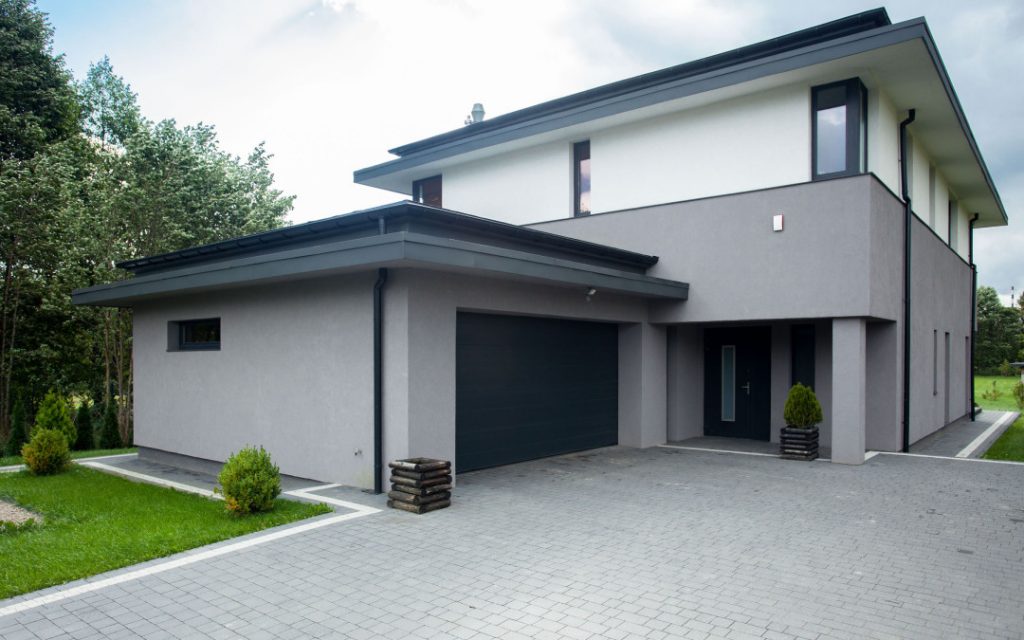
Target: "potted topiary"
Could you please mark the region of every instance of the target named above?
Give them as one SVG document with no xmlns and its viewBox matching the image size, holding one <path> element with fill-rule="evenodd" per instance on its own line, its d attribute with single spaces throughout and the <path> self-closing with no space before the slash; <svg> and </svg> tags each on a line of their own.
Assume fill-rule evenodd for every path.
<svg viewBox="0 0 1024 640">
<path fill-rule="evenodd" d="M 813 390 L 803 384 L 797 383 L 790 389 L 784 408 L 784 418 L 787 426 L 781 430 L 781 456 L 786 459 L 813 460 L 818 457 L 819 430 L 817 425 L 823 420 L 823 413 L 819 402 Z"/>
</svg>

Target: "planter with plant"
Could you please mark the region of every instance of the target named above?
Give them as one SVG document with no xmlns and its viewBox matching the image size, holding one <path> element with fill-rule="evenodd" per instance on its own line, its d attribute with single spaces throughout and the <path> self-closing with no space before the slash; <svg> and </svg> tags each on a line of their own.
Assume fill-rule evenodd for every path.
<svg viewBox="0 0 1024 640">
<path fill-rule="evenodd" d="M 784 408 L 784 418 L 787 426 L 781 430 L 780 447 L 781 456 L 786 459 L 811 460 L 818 458 L 819 429 L 817 425 L 824 420 L 820 404 L 813 390 L 797 382 L 790 390 Z"/>
</svg>

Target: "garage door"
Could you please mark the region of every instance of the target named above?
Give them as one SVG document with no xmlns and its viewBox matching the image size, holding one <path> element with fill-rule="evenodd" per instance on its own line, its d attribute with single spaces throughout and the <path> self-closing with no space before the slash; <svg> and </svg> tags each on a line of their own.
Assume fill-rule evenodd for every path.
<svg viewBox="0 0 1024 640">
<path fill-rule="evenodd" d="M 466 313 L 457 314 L 456 461 L 457 471 L 466 471 L 617 444 L 618 326 L 610 324 Z"/>
</svg>

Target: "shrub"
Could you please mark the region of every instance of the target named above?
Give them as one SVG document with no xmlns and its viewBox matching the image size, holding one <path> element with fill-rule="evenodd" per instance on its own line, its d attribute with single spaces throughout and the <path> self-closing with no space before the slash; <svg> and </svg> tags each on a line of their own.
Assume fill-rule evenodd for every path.
<svg viewBox="0 0 1024 640">
<path fill-rule="evenodd" d="M 1018 381 L 1014 386 L 1013 390 L 1014 398 L 1019 409 L 1024 410 L 1024 382 Z"/>
<path fill-rule="evenodd" d="M 247 447 L 234 454 L 227 460 L 218 476 L 220 486 L 215 489 L 224 496 L 227 508 L 231 512 L 238 514 L 246 514 L 272 510 L 275 498 L 281 493 L 279 468 L 273 464 L 269 453 L 262 447 Z"/>
<path fill-rule="evenodd" d="M 118 423 L 116 407 L 113 401 L 107 403 L 104 412 L 102 422 L 100 438 L 100 448 L 105 449 L 109 449 L 120 448 L 122 445 Z"/>
<path fill-rule="evenodd" d="M 810 428 L 823 421 L 823 413 L 819 402 L 813 390 L 797 382 L 790 390 L 784 408 L 784 418 L 787 425 L 799 428 Z"/>
<path fill-rule="evenodd" d="M 63 432 L 55 429 L 36 429 L 29 443 L 23 446 L 21 454 L 29 470 L 36 475 L 49 475 L 61 472 L 70 464 L 70 455 L 66 437 Z"/>
<path fill-rule="evenodd" d="M 13 456 L 20 455 L 21 449 L 28 440 L 27 415 L 24 403 L 20 395 L 16 400 L 12 409 L 11 418 L 11 429 L 8 440 L 6 444 L 6 455 Z"/>
<path fill-rule="evenodd" d="M 61 431 L 65 436 L 67 443 L 74 443 L 77 439 L 77 430 L 72 419 L 70 409 L 63 396 L 51 390 L 46 395 L 40 405 L 35 418 L 35 429 L 54 430 Z"/>
<path fill-rule="evenodd" d="M 988 400 L 993 401 L 997 400 L 1002 396 L 1001 392 L 998 388 L 996 380 L 993 380 L 990 389 L 986 391 L 982 392 L 982 398 Z"/>
<path fill-rule="evenodd" d="M 998 375 L 1005 377 L 1009 377 L 1014 375 L 1014 371 L 1012 367 L 1008 361 L 1004 360 L 998 367 Z"/>
<path fill-rule="evenodd" d="M 78 410 L 76 416 L 76 420 L 77 438 L 73 448 L 80 451 L 95 449 L 95 442 L 91 411 L 88 401 L 83 401 Z"/>
</svg>

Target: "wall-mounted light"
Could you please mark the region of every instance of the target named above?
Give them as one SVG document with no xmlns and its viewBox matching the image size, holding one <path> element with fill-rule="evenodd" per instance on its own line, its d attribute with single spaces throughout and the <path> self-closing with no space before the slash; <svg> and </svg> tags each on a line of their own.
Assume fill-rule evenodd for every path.
<svg viewBox="0 0 1024 640">
<path fill-rule="evenodd" d="M 784 214 L 779 213 L 773 216 L 773 232 L 779 232 L 783 231 L 784 225 Z"/>
<path fill-rule="evenodd" d="M 593 297 L 597 293 L 597 289 L 593 287 L 589 287 L 586 291 L 585 296 L 586 302 L 590 302 Z"/>
</svg>

